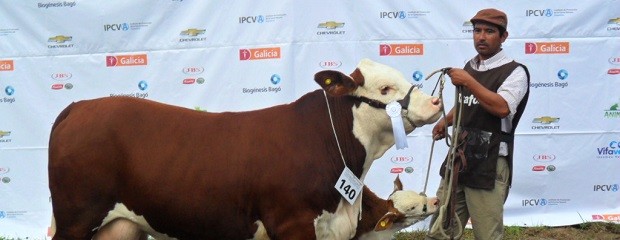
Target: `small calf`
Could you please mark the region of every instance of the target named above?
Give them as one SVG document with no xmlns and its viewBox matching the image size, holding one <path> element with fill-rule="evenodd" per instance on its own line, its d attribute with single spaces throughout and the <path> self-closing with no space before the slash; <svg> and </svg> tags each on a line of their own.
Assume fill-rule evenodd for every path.
<svg viewBox="0 0 620 240">
<path fill-rule="evenodd" d="M 362 218 L 358 224 L 356 234 L 353 239 L 360 239 L 364 240 L 373 239 L 389 239 L 397 232 L 427 218 L 438 210 L 439 200 L 435 197 L 431 198 L 421 195 L 414 191 L 406 190 L 402 190 L 402 184 L 398 175 L 394 182 L 394 190 L 387 200 L 382 199 L 365 186 L 364 188 L 362 206 Z"/>
</svg>

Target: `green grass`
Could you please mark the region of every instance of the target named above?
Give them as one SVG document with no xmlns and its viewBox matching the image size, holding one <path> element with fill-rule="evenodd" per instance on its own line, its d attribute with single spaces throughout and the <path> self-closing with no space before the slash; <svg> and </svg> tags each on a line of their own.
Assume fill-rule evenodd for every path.
<svg viewBox="0 0 620 240">
<path fill-rule="evenodd" d="M 620 224 L 616 223 L 602 222 L 585 222 L 585 223 L 561 227 L 548 227 L 544 226 L 528 227 L 523 227 L 509 226 L 505 227 L 504 240 L 620 240 Z M 406 232 L 403 231 L 396 234 L 394 240 L 413 240 L 424 239 L 426 232 L 422 231 Z M 462 239 L 467 240 L 474 239 L 472 229 L 465 229 Z M 38 240 L 35 238 L 8 238 L 0 236 L 0 240 Z"/>
<path fill-rule="evenodd" d="M 558 227 L 548 227 L 544 226 L 530 227 L 523 227 L 509 226 L 505 227 L 503 240 L 616 240 L 620 239 L 620 224 L 615 223 L 597 222 L 587 222 L 585 223 L 570 226 Z M 400 232 L 395 235 L 395 240 L 414 240 L 423 239 L 427 232 L 423 231 L 416 231 L 412 232 Z M 467 240 L 474 239 L 473 233 L 471 229 L 465 229 L 462 239 Z"/>
</svg>

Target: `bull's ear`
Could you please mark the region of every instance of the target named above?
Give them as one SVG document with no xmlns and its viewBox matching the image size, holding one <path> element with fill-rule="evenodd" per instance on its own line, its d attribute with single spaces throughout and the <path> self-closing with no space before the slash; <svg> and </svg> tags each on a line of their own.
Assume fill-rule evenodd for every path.
<svg viewBox="0 0 620 240">
<path fill-rule="evenodd" d="M 353 78 L 343 73 L 337 71 L 331 70 L 325 70 L 319 72 L 315 74 L 314 79 L 326 92 L 332 96 L 342 96 L 350 93 L 357 89 L 359 85 L 355 82 Z"/>
<path fill-rule="evenodd" d="M 397 191 L 399 191 L 403 189 L 403 186 L 398 174 L 395 180 L 394 181 L 394 188 L 393 193 Z"/>
<path fill-rule="evenodd" d="M 385 230 L 390 229 L 394 222 L 397 218 L 398 217 L 396 213 L 392 212 L 388 212 L 379 220 L 375 226 L 374 231 L 381 231 Z"/>
</svg>

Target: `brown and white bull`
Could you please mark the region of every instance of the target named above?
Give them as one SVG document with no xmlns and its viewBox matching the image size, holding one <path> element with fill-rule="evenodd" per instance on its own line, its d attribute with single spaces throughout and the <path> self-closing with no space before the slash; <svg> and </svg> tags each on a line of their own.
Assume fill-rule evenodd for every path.
<svg viewBox="0 0 620 240">
<path fill-rule="evenodd" d="M 383 107 L 390 102 L 399 101 L 403 107 L 401 114 L 406 132 L 437 120 L 440 114 L 441 103 L 412 86 L 400 72 L 388 66 L 364 59 L 350 75 L 331 70 L 315 73 L 315 81 L 324 89 L 311 92 L 291 103 L 254 111 L 214 113 L 196 111 L 146 100 L 124 97 L 110 97 L 72 103 L 59 114 L 52 128 L 49 146 L 49 181 L 55 225 L 54 239 L 91 239 L 98 229 L 118 218 L 128 219 L 154 238 L 200 239 L 253 239 L 261 222 L 270 239 L 316 239 L 315 228 L 329 231 L 333 239 L 349 239 L 355 236 L 362 196 L 351 205 L 333 188 L 346 164 L 357 178 L 363 179 L 373 161 L 383 155 L 394 143 L 391 122 Z M 320 222 L 328 223 L 323 226 L 314 226 Z"/>
</svg>

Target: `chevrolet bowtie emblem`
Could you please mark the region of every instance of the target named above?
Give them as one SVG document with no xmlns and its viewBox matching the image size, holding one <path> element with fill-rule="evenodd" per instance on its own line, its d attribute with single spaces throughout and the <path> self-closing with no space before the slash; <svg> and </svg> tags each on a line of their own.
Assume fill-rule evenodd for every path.
<svg viewBox="0 0 620 240">
<path fill-rule="evenodd" d="M 4 131 L 0 130 L 0 138 L 5 137 L 3 136 L 8 136 L 12 133 L 9 131 Z"/>
<path fill-rule="evenodd" d="M 609 24 L 616 24 L 620 25 L 620 17 L 616 18 L 614 18 L 609 20 L 608 23 Z"/>
<path fill-rule="evenodd" d="M 558 118 L 547 116 L 542 116 L 544 117 L 534 118 L 533 123 L 537 123 L 548 124 L 552 123 L 559 122 L 560 118 Z"/>
<path fill-rule="evenodd" d="M 206 29 L 198 29 L 193 28 L 189 29 L 186 30 L 182 31 L 181 30 L 181 35 L 194 36 L 201 35 L 199 34 L 204 34 L 206 31 Z"/>
<path fill-rule="evenodd" d="M 48 40 L 48 42 L 65 43 L 63 42 L 67 41 L 71 41 L 73 37 L 69 36 L 57 35 L 59 36 L 51 37 Z"/>
<path fill-rule="evenodd" d="M 328 21 L 324 23 L 320 23 L 318 26 L 318 28 L 334 29 L 343 27 L 345 23 L 340 23 L 333 21 Z"/>
</svg>

